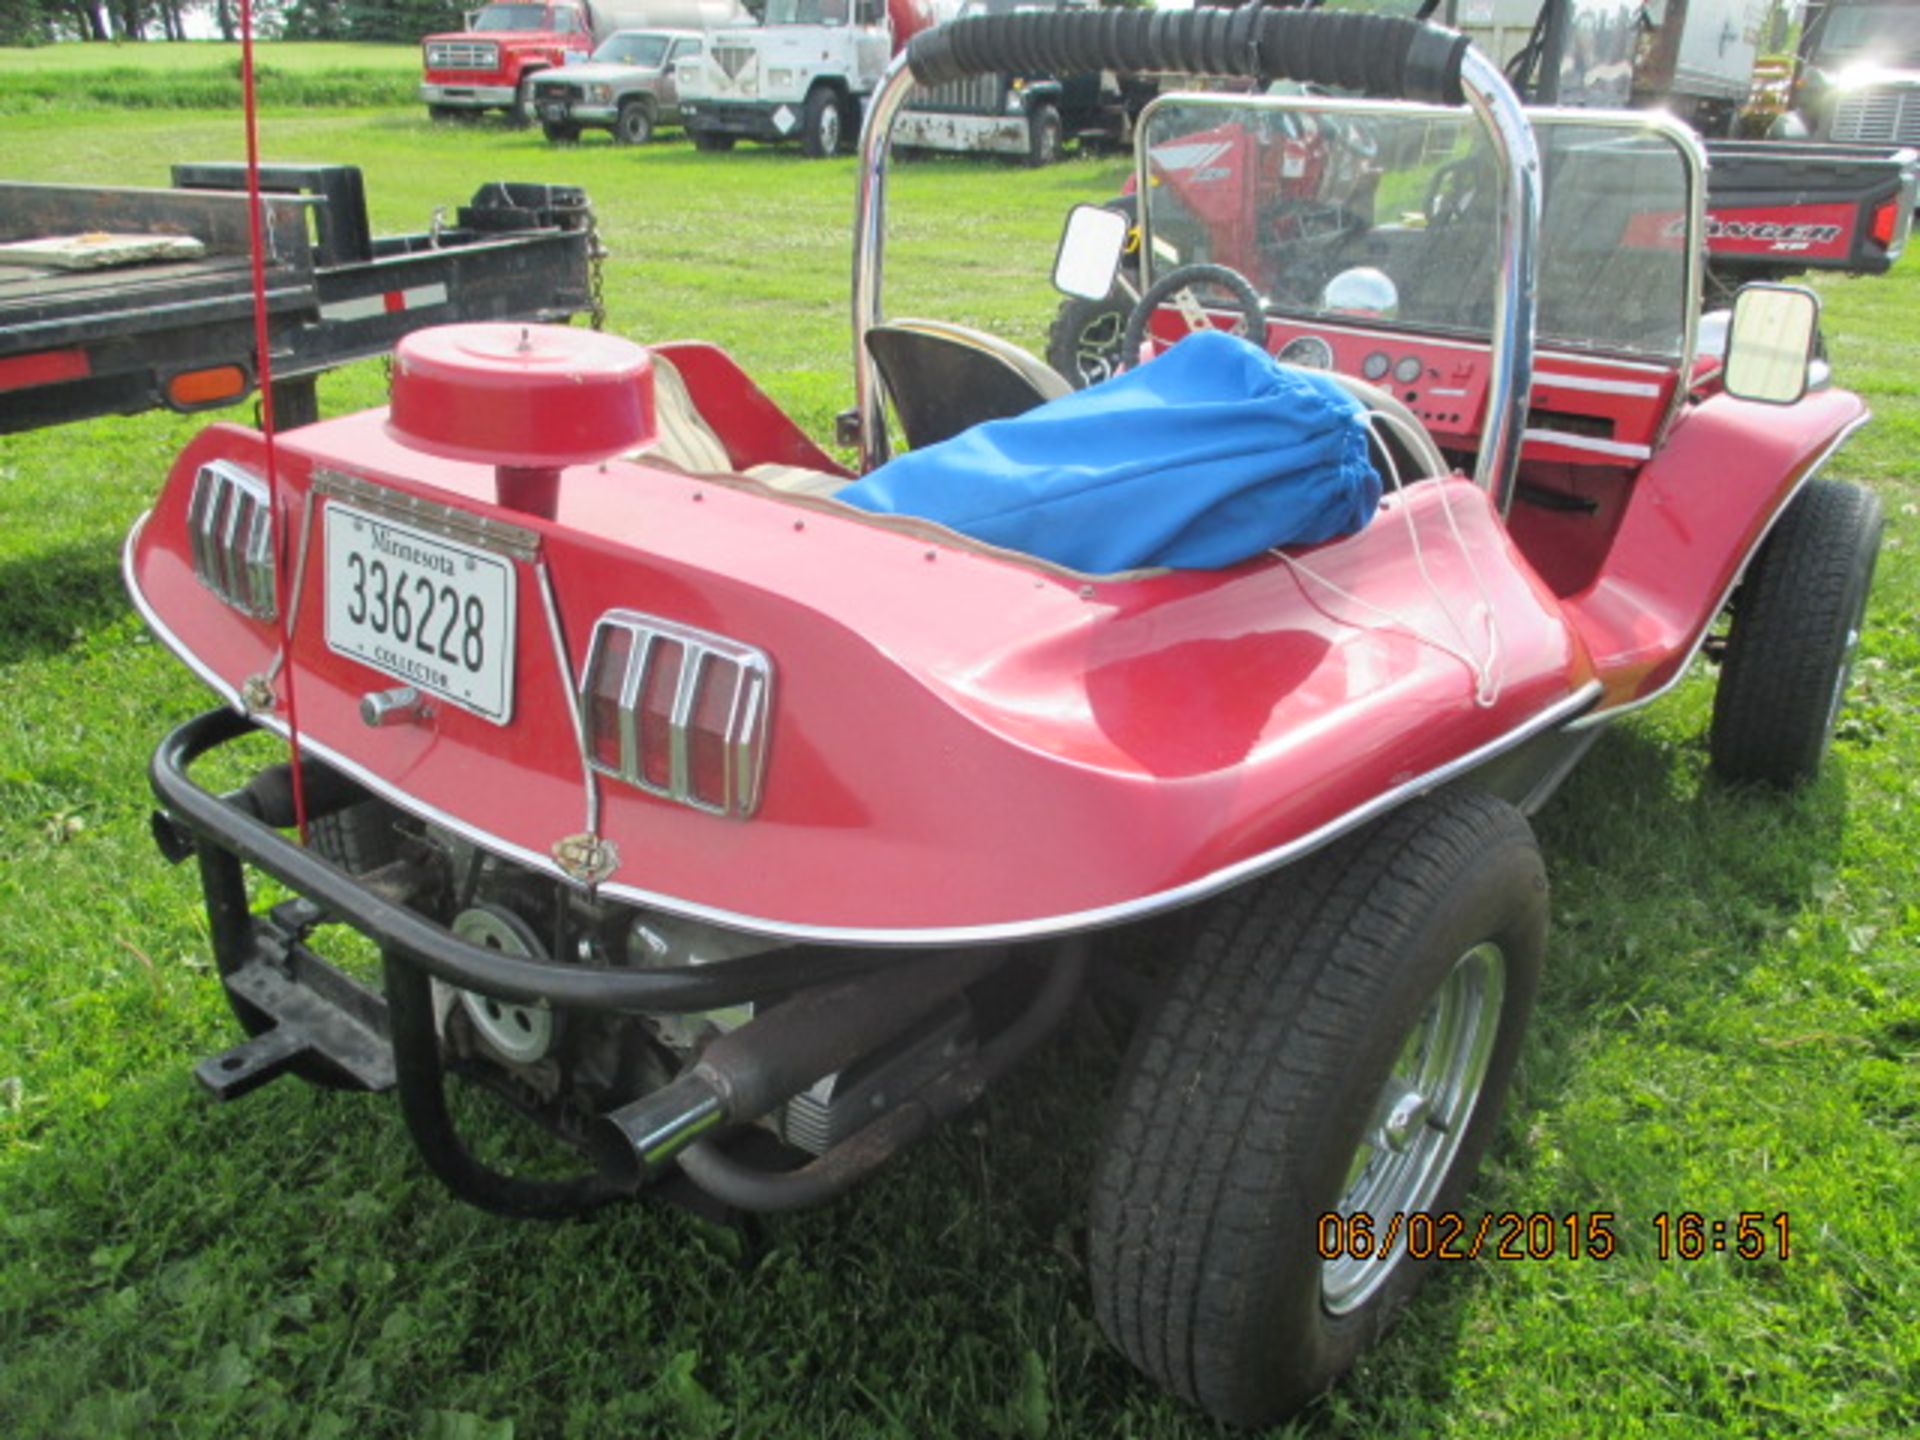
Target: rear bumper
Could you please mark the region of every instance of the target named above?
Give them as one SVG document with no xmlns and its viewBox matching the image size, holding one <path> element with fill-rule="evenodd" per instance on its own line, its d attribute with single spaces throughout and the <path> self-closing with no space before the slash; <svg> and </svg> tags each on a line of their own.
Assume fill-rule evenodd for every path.
<svg viewBox="0 0 1920 1440">
<path fill-rule="evenodd" d="M 1032 143 L 1030 122 L 1026 114 L 998 115 L 973 115 L 906 108 L 896 118 L 892 135 L 893 145 L 966 153 L 1027 155 Z"/>
<path fill-rule="evenodd" d="M 466 108 L 481 109 L 509 107 L 516 103 L 517 93 L 514 86 L 478 85 L 445 85 L 424 82 L 420 87 L 420 99 L 427 104 L 447 108 Z"/>
<path fill-rule="evenodd" d="M 393 953 L 448 983 L 513 1001 L 579 1009 L 611 1008 L 665 1012 L 700 1011 L 755 1001 L 772 993 L 870 971 L 890 959 L 886 951 L 806 947 L 699 966 L 603 970 L 510 955 L 461 940 L 442 926 L 338 869 L 244 808 L 234 795 L 219 795 L 201 786 L 190 772 L 196 761 L 256 729 L 251 718 L 219 708 L 190 719 L 163 738 L 150 763 L 150 782 L 164 812 L 156 827 L 177 842 L 183 831 L 200 857 L 214 939 L 224 973 L 255 951 L 258 923 L 247 909 L 242 868 L 257 868 Z"/>
</svg>

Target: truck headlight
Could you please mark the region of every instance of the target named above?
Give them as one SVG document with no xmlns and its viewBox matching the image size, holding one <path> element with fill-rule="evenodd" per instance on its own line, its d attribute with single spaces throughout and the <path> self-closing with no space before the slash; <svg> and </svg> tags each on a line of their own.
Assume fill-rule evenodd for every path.
<svg viewBox="0 0 1920 1440">
<path fill-rule="evenodd" d="M 588 103 L 599 104 L 606 104 L 611 103 L 613 96 L 611 84 L 591 84 L 586 87 L 586 99 Z"/>
</svg>

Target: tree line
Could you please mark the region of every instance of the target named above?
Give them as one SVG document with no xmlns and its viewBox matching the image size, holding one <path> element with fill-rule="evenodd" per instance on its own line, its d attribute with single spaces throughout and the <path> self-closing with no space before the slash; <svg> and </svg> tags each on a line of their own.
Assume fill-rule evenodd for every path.
<svg viewBox="0 0 1920 1440">
<path fill-rule="evenodd" d="M 213 33 L 228 41 L 239 38 L 240 0 L 0 0 L 0 44 L 29 45 L 68 40 L 95 41 L 178 41 L 187 39 L 189 17 L 210 21 Z M 281 39 L 412 43 L 427 33 L 460 29 L 465 6 L 457 0 L 253 0 L 253 22 L 256 36 Z M 195 34 L 208 34 L 207 24 L 196 24 Z"/>
</svg>

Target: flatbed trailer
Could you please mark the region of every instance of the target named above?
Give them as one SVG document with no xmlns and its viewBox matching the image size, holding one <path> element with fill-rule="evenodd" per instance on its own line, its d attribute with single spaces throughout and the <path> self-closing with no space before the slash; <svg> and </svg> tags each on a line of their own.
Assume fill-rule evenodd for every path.
<svg viewBox="0 0 1920 1440">
<path fill-rule="evenodd" d="M 199 242 L 198 255 L 77 270 L 38 264 L 0 264 L 0 433 L 163 407 L 185 412 L 228 406 L 255 392 L 258 383 L 246 170 L 236 163 L 174 165 L 171 189 L 0 183 L 0 244 L 56 237 L 185 236 Z M 276 421 L 285 428 L 318 420 L 314 381 L 320 373 L 351 360 L 389 353 L 403 335 L 422 326 L 472 320 L 564 321 L 592 308 L 593 216 L 585 193 L 576 187 L 502 182 L 482 186 L 449 226 L 436 221 L 424 232 L 377 238 L 370 231 L 360 170 L 340 165 L 277 165 L 261 170 L 266 307 Z"/>
</svg>

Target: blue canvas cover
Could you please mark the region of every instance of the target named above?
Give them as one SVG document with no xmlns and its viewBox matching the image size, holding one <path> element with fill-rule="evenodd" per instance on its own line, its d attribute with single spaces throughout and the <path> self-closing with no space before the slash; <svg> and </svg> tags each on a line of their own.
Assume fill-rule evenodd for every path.
<svg viewBox="0 0 1920 1440">
<path fill-rule="evenodd" d="M 1370 521 L 1382 489 L 1369 457 L 1361 406 L 1328 376 L 1282 366 L 1255 345 L 1221 332 L 1202 330 L 1143 366 L 1015 417 L 979 424 L 949 440 L 904 454 L 838 492 L 838 500 L 872 512 L 923 517 L 989 543 L 1094 574 L 1154 566 L 1195 569 L 1228 566 L 1277 545 L 1319 542 L 1354 532 Z"/>
</svg>

